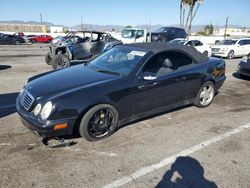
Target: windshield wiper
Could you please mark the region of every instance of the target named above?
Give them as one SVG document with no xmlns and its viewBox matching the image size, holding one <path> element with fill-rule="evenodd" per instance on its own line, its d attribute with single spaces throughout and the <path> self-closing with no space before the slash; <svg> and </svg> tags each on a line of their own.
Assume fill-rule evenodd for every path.
<svg viewBox="0 0 250 188">
<path fill-rule="evenodd" d="M 124 74 L 116 72 L 110 70 L 97 68 L 95 69 L 97 72 L 101 72 L 104 73 L 117 75 L 122 76 L 124 76 Z"/>
</svg>

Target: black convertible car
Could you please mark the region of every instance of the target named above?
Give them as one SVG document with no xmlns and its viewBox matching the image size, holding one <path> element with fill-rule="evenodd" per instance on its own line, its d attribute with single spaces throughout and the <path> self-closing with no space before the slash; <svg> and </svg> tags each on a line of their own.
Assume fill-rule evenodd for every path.
<svg viewBox="0 0 250 188">
<path fill-rule="evenodd" d="M 90 141 L 94 141 L 109 136 L 120 126 L 129 122 L 174 108 L 188 104 L 194 104 L 199 107 L 206 107 L 211 104 L 216 92 L 222 85 L 225 80 L 225 64 L 224 60 L 215 58 L 209 58 L 198 52 L 193 47 L 178 45 L 174 45 L 163 43 L 143 43 L 139 44 L 134 44 L 117 46 L 102 54 L 87 64 L 78 65 L 65 69 L 48 72 L 30 78 L 17 98 L 16 104 L 17 110 L 21 117 L 23 123 L 29 128 L 43 137 L 53 137 L 61 135 L 69 135 L 76 131 L 83 137 Z"/>
</svg>

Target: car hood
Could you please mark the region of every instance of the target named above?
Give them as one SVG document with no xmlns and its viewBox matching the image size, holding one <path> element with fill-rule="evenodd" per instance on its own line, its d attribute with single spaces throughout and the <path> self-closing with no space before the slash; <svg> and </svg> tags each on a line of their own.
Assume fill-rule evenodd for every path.
<svg viewBox="0 0 250 188">
<path fill-rule="evenodd" d="M 88 66 L 81 65 L 77 65 L 72 67 L 57 71 L 46 74 L 42 74 L 41 77 L 37 77 L 29 82 L 27 83 L 26 88 L 35 98 L 43 98 L 52 97 L 61 93 L 69 92 L 72 90 L 74 90 L 95 85 L 116 79 L 118 79 L 120 76 L 109 74 L 98 72 L 87 67 Z"/>
</svg>

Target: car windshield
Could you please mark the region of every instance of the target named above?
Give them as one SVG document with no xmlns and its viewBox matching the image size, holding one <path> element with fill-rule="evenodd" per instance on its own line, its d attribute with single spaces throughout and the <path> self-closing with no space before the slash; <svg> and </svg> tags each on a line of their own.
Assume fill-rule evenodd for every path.
<svg viewBox="0 0 250 188">
<path fill-rule="evenodd" d="M 159 32 L 168 32 L 170 28 L 164 27 L 160 28 L 156 31 Z"/>
<path fill-rule="evenodd" d="M 175 44 L 183 44 L 187 41 L 183 39 L 175 39 L 173 40 L 172 40 L 168 43 Z"/>
<path fill-rule="evenodd" d="M 129 74 L 132 70 L 140 61 L 145 55 L 147 52 L 139 50 L 135 50 L 128 47 L 116 47 L 104 53 L 90 62 L 88 65 L 88 67 L 97 71 L 109 74 L 112 74 L 124 76 Z"/>
<path fill-rule="evenodd" d="M 221 45 L 232 45 L 236 44 L 237 40 L 223 40 L 218 44 Z"/>
<path fill-rule="evenodd" d="M 127 30 L 123 30 L 122 33 L 122 38 L 134 38 L 135 36 L 136 30 L 132 30 L 126 29 Z"/>
</svg>

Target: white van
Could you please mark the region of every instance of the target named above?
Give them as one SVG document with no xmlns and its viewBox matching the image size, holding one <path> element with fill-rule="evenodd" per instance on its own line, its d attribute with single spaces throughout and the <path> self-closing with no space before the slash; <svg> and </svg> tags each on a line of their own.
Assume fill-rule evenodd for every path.
<svg viewBox="0 0 250 188">
<path fill-rule="evenodd" d="M 121 35 L 121 41 L 125 44 L 136 43 L 140 43 L 147 42 L 147 33 L 146 29 L 132 28 L 126 28 L 122 30 Z"/>
</svg>

